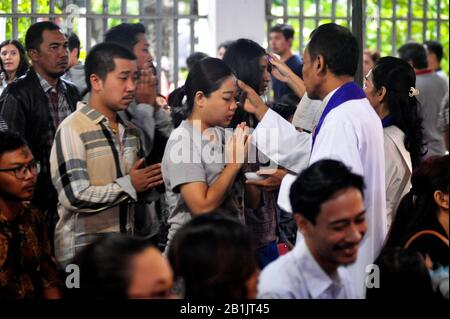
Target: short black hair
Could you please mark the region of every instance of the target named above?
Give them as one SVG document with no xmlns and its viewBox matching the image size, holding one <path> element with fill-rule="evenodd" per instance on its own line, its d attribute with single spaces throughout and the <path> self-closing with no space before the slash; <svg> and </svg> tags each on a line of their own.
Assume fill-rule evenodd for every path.
<svg viewBox="0 0 450 319">
<path fill-rule="evenodd" d="M 27 146 L 27 143 L 25 141 L 21 136 L 14 132 L 8 131 L 0 131 L 0 158 L 4 153 L 14 151 L 24 146 Z"/>
<path fill-rule="evenodd" d="M 403 60 L 407 61 L 407 62 L 411 61 L 414 68 L 417 69 L 425 69 L 428 67 L 428 63 L 426 50 L 424 46 L 416 42 L 411 42 L 401 46 L 398 50 L 399 57 Z"/>
<path fill-rule="evenodd" d="M 177 231 L 171 243 L 168 257 L 176 278 L 183 278 L 185 286 L 185 299 L 205 299 L 209 300 L 224 299 L 247 299 L 247 288 L 245 284 L 258 268 L 256 249 L 253 235 L 248 228 L 237 220 L 218 213 L 202 214 L 194 218 Z"/>
<path fill-rule="evenodd" d="M 114 59 L 118 58 L 130 60 L 136 60 L 136 56 L 131 51 L 120 45 L 113 43 L 101 43 L 96 45 L 91 49 L 86 58 L 85 63 L 85 78 L 88 90 L 91 91 L 90 76 L 95 73 L 98 76 L 103 80 L 105 80 L 108 73 L 112 72 L 115 68 L 115 64 Z"/>
<path fill-rule="evenodd" d="M 287 93 L 282 96 L 279 100 L 280 101 L 275 101 L 271 103 L 269 103 L 269 107 L 274 111 L 287 120 L 290 116 L 294 115 L 297 109 L 297 106 L 301 99 L 295 94 L 293 93 Z"/>
<path fill-rule="evenodd" d="M 194 65 L 199 61 L 209 56 L 205 53 L 201 52 L 192 52 L 194 53 L 190 54 L 186 60 L 186 63 L 188 70 L 191 70 Z"/>
<path fill-rule="evenodd" d="M 439 63 L 442 60 L 443 56 L 443 47 L 441 43 L 437 41 L 435 41 L 429 40 L 431 41 L 427 41 L 423 44 L 425 44 L 429 52 L 434 53 L 438 59 Z"/>
<path fill-rule="evenodd" d="M 230 45 L 233 41 L 229 40 L 227 41 L 225 41 L 219 44 L 219 46 L 217 48 L 218 50 L 223 47 L 226 51 Z"/>
<path fill-rule="evenodd" d="M 68 44 L 69 52 L 71 52 L 75 49 L 79 50 L 78 51 L 77 56 L 78 59 L 80 55 L 80 48 L 81 46 L 79 38 L 75 33 L 71 33 L 68 37 Z"/>
<path fill-rule="evenodd" d="M 34 49 L 39 50 L 39 46 L 43 41 L 43 32 L 46 30 L 52 31 L 55 30 L 60 30 L 59 26 L 53 22 L 49 21 L 42 21 L 31 25 L 28 29 L 26 33 L 25 40 L 25 44 L 27 52 L 32 49 Z"/>
<path fill-rule="evenodd" d="M 122 23 L 110 29 L 105 35 L 104 42 L 113 42 L 121 45 L 126 47 L 132 51 L 134 47 L 137 43 L 139 34 L 145 34 L 146 32 L 144 25 L 140 23 Z"/>
<path fill-rule="evenodd" d="M 293 39 L 295 32 L 292 26 L 288 24 L 277 24 L 271 28 L 269 33 L 276 32 L 282 33 L 286 40 Z"/>
<path fill-rule="evenodd" d="M 359 61 L 359 57 L 360 51 L 356 37 L 352 34 L 350 30 L 334 23 L 328 23 L 320 26 L 312 31 L 307 48 L 312 62 L 318 55 L 322 55 L 325 61 L 327 67 L 334 75 L 348 75 L 353 77 L 356 73 Z"/>
<path fill-rule="evenodd" d="M 362 176 L 352 173 L 350 169 L 341 162 L 334 160 L 325 159 L 327 160 L 321 160 L 313 164 L 301 173 L 291 187 L 290 192 L 290 200 L 292 207 L 294 213 L 299 213 L 314 224 L 321 210 L 321 205 L 332 198 L 338 192 L 350 188 L 357 188 L 364 196 L 364 182 Z"/>
<path fill-rule="evenodd" d="M 73 258 L 72 263 L 79 267 L 80 275 L 80 289 L 67 289 L 65 292 L 69 298 L 107 299 L 128 298 L 128 288 L 130 284 L 131 273 L 130 264 L 132 257 L 151 247 L 155 247 L 150 241 L 139 237 L 134 237 L 118 233 L 105 233 L 103 234 L 98 234 L 98 238 L 84 248 Z"/>
</svg>

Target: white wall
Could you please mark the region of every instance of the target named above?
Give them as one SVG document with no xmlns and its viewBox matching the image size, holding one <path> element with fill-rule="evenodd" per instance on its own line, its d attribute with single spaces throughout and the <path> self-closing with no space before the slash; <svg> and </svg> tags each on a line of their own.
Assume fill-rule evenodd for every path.
<svg viewBox="0 0 450 319">
<path fill-rule="evenodd" d="M 249 38 L 262 45 L 265 38 L 265 0 L 209 0 L 209 16 L 208 16 L 211 38 L 211 45 L 209 54 L 215 57 L 217 46 L 222 42 L 230 40 L 235 40 L 239 38 Z"/>
</svg>

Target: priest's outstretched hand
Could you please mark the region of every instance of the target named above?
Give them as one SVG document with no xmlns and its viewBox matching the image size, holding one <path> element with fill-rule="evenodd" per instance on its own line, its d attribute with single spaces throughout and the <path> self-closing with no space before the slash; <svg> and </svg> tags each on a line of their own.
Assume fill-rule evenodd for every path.
<svg viewBox="0 0 450 319">
<path fill-rule="evenodd" d="M 238 86 L 243 92 L 245 95 L 245 100 L 243 103 L 244 110 L 249 113 L 254 114 L 259 122 L 263 118 L 268 109 L 268 107 L 264 102 L 260 96 L 249 86 L 240 80 L 237 81 Z"/>
</svg>

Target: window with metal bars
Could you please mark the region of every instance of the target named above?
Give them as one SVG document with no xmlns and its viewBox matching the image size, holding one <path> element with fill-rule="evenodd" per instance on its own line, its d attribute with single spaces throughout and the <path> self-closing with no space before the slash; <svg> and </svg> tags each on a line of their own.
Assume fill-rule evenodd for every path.
<svg viewBox="0 0 450 319">
<path fill-rule="evenodd" d="M 81 60 L 85 57 L 86 53 L 94 45 L 102 41 L 105 33 L 108 29 L 123 22 L 135 23 L 140 22 L 146 26 L 147 35 L 158 71 L 165 70 L 171 83 L 175 83 L 175 87 L 186 77 L 185 62 L 186 57 L 191 53 L 202 49 L 198 36 L 200 30 L 207 30 L 208 1 L 202 0 L 0 0 L 0 40 L 9 39 L 18 39 L 24 42 L 25 34 L 30 25 L 38 21 L 53 20 L 67 33 L 74 32 L 79 36 L 81 43 Z"/>
<path fill-rule="evenodd" d="M 363 18 L 363 47 L 367 48 L 376 49 L 384 55 L 397 55 L 397 49 L 403 44 L 409 41 L 415 41 L 421 43 L 427 40 L 436 40 L 442 43 L 445 52 L 442 67 L 448 74 L 449 36 L 449 2 L 444 0 L 363 0 L 365 14 Z M 266 9 L 267 31 L 274 25 L 278 23 L 288 23 L 296 30 L 292 48 L 295 52 L 302 53 L 307 43 L 311 31 L 319 25 L 328 22 L 333 22 L 351 28 L 352 18 L 352 0 L 266 0 Z"/>
</svg>

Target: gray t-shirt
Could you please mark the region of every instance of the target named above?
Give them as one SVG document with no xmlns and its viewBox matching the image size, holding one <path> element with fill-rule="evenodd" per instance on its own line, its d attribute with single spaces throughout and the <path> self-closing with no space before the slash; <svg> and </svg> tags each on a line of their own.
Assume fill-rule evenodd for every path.
<svg viewBox="0 0 450 319">
<path fill-rule="evenodd" d="M 181 196 L 179 186 L 191 182 L 205 182 L 209 187 L 213 184 L 224 170 L 225 164 L 223 156 L 223 145 L 225 141 L 225 129 L 216 127 L 210 129 L 202 134 L 187 121 L 185 120 L 171 134 L 166 146 L 162 162 L 162 173 L 166 188 L 165 196 L 169 211 L 169 216 L 168 220 L 169 226 L 168 243 L 171 241 L 176 231 L 191 219 L 191 213 L 189 209 Z M 243 184 L 237 179 L 221 205 L 215 212 L 224 213 L 235 217 L 242 220 L 243 210 Z M 209 141 L 213 136 L 214 142 Z"/>
<path fill-rule="evenodd" d="M 445 150 L 443 136 L 438 126 L 439 122 L 438 118 L 443 100 L 448 91 L 448 87 L 444 80 L 433 72 L 416 76 L 416 87 L 420 92 L 417 98 L 420 103 L 419 108 L 423 123 L 424 141 L 428 150 L 429 151 L 425 154 L 425 158 L 435 155 L 441 156 L 445 154 Z"/>
</svg>

